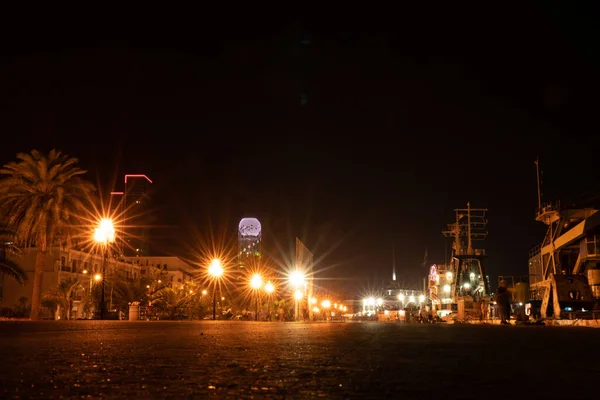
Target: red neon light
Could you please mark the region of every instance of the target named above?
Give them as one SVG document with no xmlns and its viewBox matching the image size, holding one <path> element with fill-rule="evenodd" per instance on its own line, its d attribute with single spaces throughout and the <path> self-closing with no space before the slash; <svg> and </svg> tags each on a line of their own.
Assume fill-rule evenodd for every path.
<svg viewBox="0 0 600 400">
<path fill-rule="evenodd" d="M 145 178 L 148 182 L 153 183 L 146 175 L 142 174 L 129 174 L 125 175 L 125 183 L 127 183 L 127 179 L 128 177 L 137 178 Z"/>
<path fill-rule="evenodd" d="M 111 195 L 124 195 L 124 192 L 111 192 Z"/>
</svg>

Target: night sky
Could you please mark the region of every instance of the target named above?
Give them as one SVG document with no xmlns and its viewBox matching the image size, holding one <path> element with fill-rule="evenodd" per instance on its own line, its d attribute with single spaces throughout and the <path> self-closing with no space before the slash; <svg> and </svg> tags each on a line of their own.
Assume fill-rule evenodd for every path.
<svg viewBox="0 0 600 400">
<path fill-rule="evenodd" d="M 600 196 L 598 166 L 598 13 L 581 1 L 564 10 L 541 3 L 537 7 L 504 9 L 366 10 L 308 11 L 302 17 L 289 10 L 239 10 L 235 13 L 185 13 L 122 15 L 117 19 L 87 13 L 74 19 L 63 13 L 16 16 L 3 23 L 0 92 L 1 163 L 12 161 L 17 152 L 57 148 L 77 158 L 105 193 L 120 189 L 123 173 L 146 173 L 154 182 L 153 200 L 160 226 L 156 241 L 164 252 L 185 252 L 212 229 L 227 232 L 234 239 L 239 218 L 252 215 L 263 221 L 265 245 L 270 249 L 299 237 L 314 251 L 323 278 L 340 278 L 327 284 L 339 290 L 370 285 L 391 278 L 393 245 L 399 281 L 415 286 L 428 271 L 420 265 L 427 247 L 429 262 L 443 262 L 450 245 L 440 232 L 454 220 L 454 209 L 470 205 L 489 209 L 488 265 L 493 282 L 497 275 L 526 274 L 528 250 L 542 239 L 546 226 L 533 220 L 537 201 L 535 160 L 539 155 L 543 173 L 543 200 L 568 202 Z"/>
</svg>

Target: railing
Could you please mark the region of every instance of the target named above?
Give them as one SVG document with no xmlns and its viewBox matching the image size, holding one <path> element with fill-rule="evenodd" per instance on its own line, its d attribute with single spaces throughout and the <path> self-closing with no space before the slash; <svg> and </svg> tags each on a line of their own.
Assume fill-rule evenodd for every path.
<svg viewBox="0 0 600 400">
<path fill-rule="evenodd" d="M 529 253 L 529 257 L 530 259 L 536 256 L 541 253 L 542 245 L 541 243 L 537 245 L 530 249 Z"/>
<path fill-rule="evenodd" d="M 536 211 L 536 218 L 547 212 L 559 211 L 560 207 L 560 201 L 558 201 L 554 203 L 546 203 L 541 205 Z"/>
<path fill-rule="evenodd" d="M 470 249 L 470 252 L 468 248 L 462 248 L 458 250 L 456 254 L 462 256 L 474 255 L 475 256 L 484 256 L 487 254 L 486 253 L 485 249 Z"/>
</svg>

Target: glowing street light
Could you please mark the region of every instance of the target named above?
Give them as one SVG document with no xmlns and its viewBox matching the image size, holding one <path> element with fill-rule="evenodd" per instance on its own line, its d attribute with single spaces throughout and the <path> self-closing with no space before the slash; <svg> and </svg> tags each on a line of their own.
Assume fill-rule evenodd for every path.
<svg viewBox="0 0 600 400">
<path fill-rule="evenodd" d="M 294 312 L 296 322 L 299 318 L 299 302 L 303 296 L 299 289 L 301 287 L 305 284 L 305 276 L 303 272 L 299 270 L 295 270 L 289 274 L 288 280 L 291 285 L 295 290 L 294 296 L 296 301 L 295 302 L 295 308 Z M 300 297 L 298 297 L 298 293 L 300 293 Z"/>
<path fill-rule="evenodd" d="M 99 224 L 94 233 L 94 239 L 98 244 L 102 246 L 103 251 L 102 278 L 101 300 L 100 315 L 103 320 L 105 316 L 105 289 L 107 256 L 108 245 L 115 241 L 115 229 L 112 220 L 107 218 L 102 218 L 99 223 Z"/>
<path fill-rule="evenodd" d="M 252 276 L 250 281 L 250 285 L 254 292 L 256 299 L 255 317 L 255 321 L 258 321 L 259 295 L 258 291 L 262 286 L 262 281 L 263 283 L 262 276 L 257 273 Z"/>
<path fill-rule="evenodd" d="M 272 294 L 275 289 L 274 285 L 273 285 L 269 280 L 265 286 L 265 290 L 269 295 Z"/>
<path fill-rule="evenodd" d="M 268 296 L 267 300 L 268 308 L 269 315 L 268 320 L 271 321 L 271 305 L 272 299 L 271 295 L 272 295 L 275 289 L 275 287 L 271 281 L 268 281 L 265 285 L 264 289 Z"/>
<path fill-rule="evenodd" d="M 295 288 L 298 288 L 304 284 L 305 280 L 305 278 L 304 273 L 298 270 L 292 272 L 289 276 L 289 281 L 291 285 Z"/>
<path fill-rule="evenodd" d="M 295 302 L 295 320 L 298 321 L 299 317 L 299 303 L 301 299 L 302 301 L 303 296 L 303 292 L 298 289 L 297 288 L 294 294 Z"/>
<path fill-rule="evenodd" d="M 216 320 L 216 281 L 224 274 L 224 270 L 219 259 L 214 259 L 208 268 L 208 273 L 214 279 L 213 286 L 213 320 Z"/>
</svg>

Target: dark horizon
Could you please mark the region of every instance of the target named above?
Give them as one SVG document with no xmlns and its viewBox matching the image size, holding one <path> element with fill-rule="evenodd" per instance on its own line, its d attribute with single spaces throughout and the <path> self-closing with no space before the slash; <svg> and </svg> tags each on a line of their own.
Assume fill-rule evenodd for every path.
<svg viewBox="0 0 600 400">
<path fill-rule="evenodd" d="M 195 232 L 206 234 L 211 227 L 233 233 L 242 217 L 256 216 L 265 226 L 267 244 L 301 238 L 313 251 L 325 278 L 338 279 L 343 291 L 392 279 L 392 245 L 398 278 L 418 285 L 428 270 L 421 265 L 427 248 L 429 263 L 442 263 L 449 250 L 441 231 L 454 220 L 454 209 L 467 206 L 489 209 L 489 238 L 480 245 L 488 251 L 490 276 L 527 274 L 528 250 L 542 240 L 546 227 L 534 219 L 537 197 L 535 161 L 538 156 L 543 173 L 543 201 L 575 202 L 582 197 L 600 199 L 600 181 L 595 161 L 599 140 L 597 130 L 598 57 L 593 40 L 598 37 L 591 7 L 580 3 L 561 8 L 544 5 L 482 10 L 479 19 L 454 7 L 421 20 L 409 12 L 391 15 L 357 15 L 332 19 L 325 15 L 282 19 L 232 17 L 226 26 L 219 20 L 194 24 L 181 15 L 164 30 L 142 22 L 107 26 L 78 22 L 76 36 L 66 23 L 54 29 L 31 20 L 23 29 L 32 28 L 31 36 L 5 36 L 6 47 L 0 59 L 0 116 L 5 139 L 0 158 L 2 165 L 15 159 L 15 153 L 56 148 L 79 159 L 90 180 L 99 182 L 104 193 L 120 188 L 110 184 L 127 173 L 146 173 L 153 181 L 158 221 L 164 228 L 165 251 L 194 246 Z"/>
</svg>

